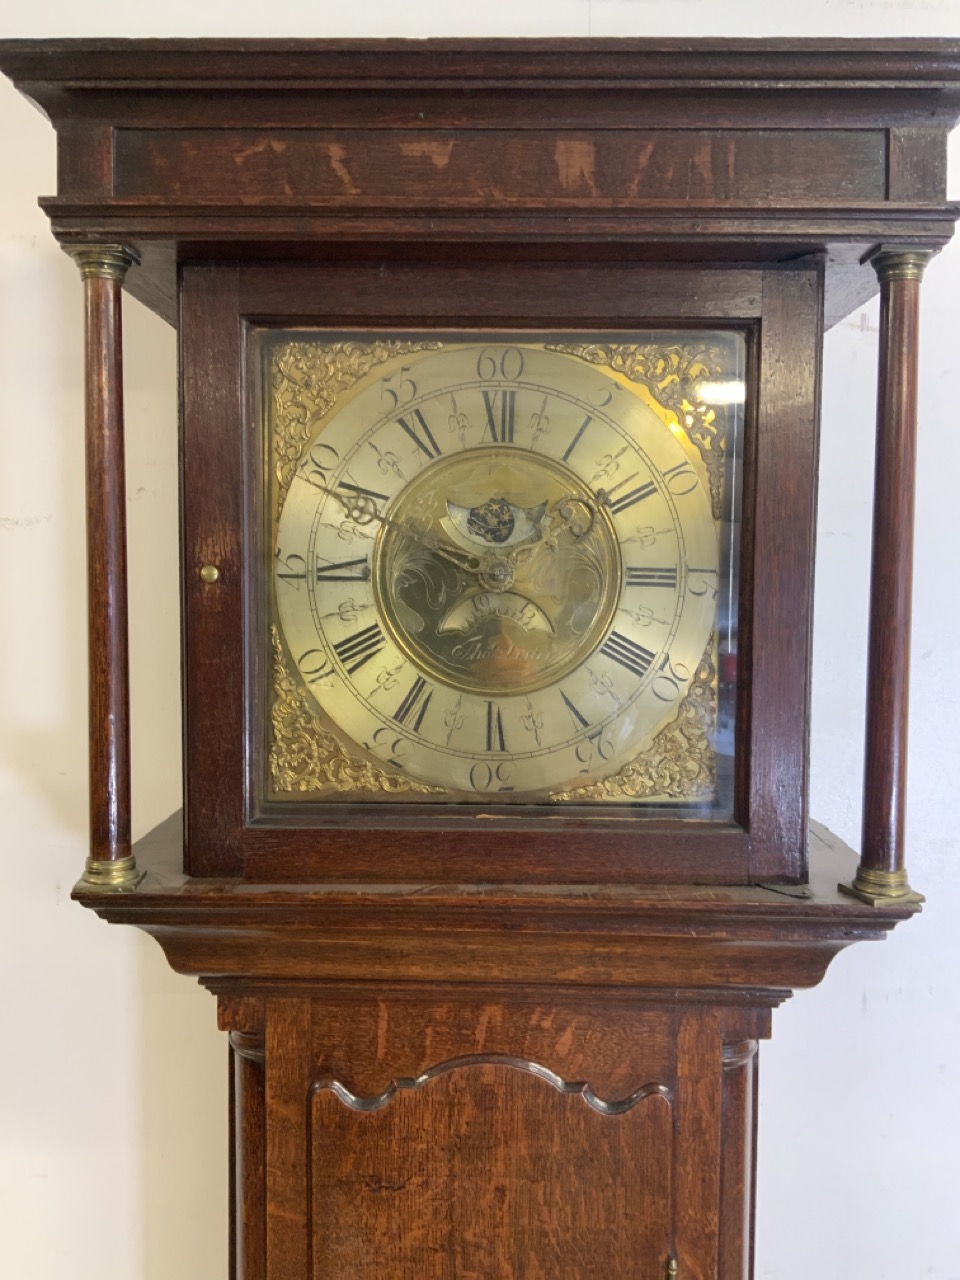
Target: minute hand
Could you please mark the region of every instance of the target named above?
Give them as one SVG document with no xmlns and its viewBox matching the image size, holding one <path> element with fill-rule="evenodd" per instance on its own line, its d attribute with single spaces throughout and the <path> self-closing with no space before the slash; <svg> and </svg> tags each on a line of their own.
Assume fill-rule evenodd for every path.
<svg viewBox="0 0 960 1280">
<path fill-rule="evenodd" d="M 403 536 L 422 545 L 467 572 L 475 575 L 481 571 L 483 564 L 480 558 L 434 539 L 429 535 L 378 513 L 374 517 L 387 527 L 395 530 Z"/>
<path fill-rule="evenodd" d="M 326 486 L 316 485 L 320 489 L 337 500 L 355 523 L 363 525 L 374 519 L 386 527 L 394 529 L 401 535 L 427 548 L 467 572 L 477 574 L 482 568 L 482 561 L 478 557 L 442 543 L 427 534 L 392 519 L 378 512 L 373 501 L 363 495 L 347 498 Z"/>
</svg>

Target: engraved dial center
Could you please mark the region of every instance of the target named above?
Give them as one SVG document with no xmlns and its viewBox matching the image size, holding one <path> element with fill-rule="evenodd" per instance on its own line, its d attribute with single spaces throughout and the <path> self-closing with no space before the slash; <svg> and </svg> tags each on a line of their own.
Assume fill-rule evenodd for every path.
<svg viewBox="0 0 960 1280">
<path fill-rule="evenodd" d="M 528 450 L 489 447 L 467 451 L 429 466 L 397 496 L 379 533 L 373 559 L 373 577 L 378 608 L 395 643 L 418 669 L 454 689 L 487 694 L 532 692 L 556 682 L 584 661 L 610 628 L 618 603 L 621 579 L 620 551 L 612 522 L 583 480 L 561 463 Z"/>
</svg>

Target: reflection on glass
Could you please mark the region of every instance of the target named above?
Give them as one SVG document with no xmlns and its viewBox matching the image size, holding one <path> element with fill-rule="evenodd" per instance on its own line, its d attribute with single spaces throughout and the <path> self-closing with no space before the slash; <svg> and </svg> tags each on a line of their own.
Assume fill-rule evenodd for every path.
<svg viewBox="0 0 960 1280">
<path fill-rule="evenodd" d="M 408 335 L 349 337 L 315 331 L 264 330 L 257 334 L 265 465 L 265 540 L 270 569 L 262 590 L 261 632 L 273 678 L 263 690 L 265 795 L 277 801 L 411 799 L 419 802 L 631 806 L 632 811 L 706 818 L 728 818 L 732 811 L 737 614 L 738 476 L 745 394 L 745 339 L 733 332 L 651 332 L 622 335 Z"/>
</svg>

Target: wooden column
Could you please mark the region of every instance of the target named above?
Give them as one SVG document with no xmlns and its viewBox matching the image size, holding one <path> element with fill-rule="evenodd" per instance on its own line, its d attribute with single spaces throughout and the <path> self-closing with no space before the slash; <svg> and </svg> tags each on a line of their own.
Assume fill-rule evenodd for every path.
<svg viewBox="0 0 960 1280">
<path fill-rule="evenodd" d="M 924 269 L 933 254 L 929 250 L 902 246 L 883 246 L 871 257 L 881 285 L 880 349 L 869 643 L 863 827 L 860 864 L 852 885 L 840 885 L 842 890 L 871 904 L 923 900 L 909 887 L 904 859 L 905 812 L 918 374 L 919 289 Z"/>
<path fill-rule="evenodd" d="M 89 711 L 90 854 L 77 890 L 131 889 L 141 880 L 131 850 L 130 759 L 124 451 L 123 433 L 121 288 L 127 270 L 138 260 L 134 252 L 121 244 L 68 246 L 68 251 L 80 268 L 85 294 L 85 380 Z"/>
</svg>

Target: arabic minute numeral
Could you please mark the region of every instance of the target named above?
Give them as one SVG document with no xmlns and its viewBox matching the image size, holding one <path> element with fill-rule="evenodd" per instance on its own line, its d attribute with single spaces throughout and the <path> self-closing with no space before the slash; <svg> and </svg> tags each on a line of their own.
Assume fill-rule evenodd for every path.
<svg viewBox="0 0 960 1280">
<path fill-rule="evenodd" d="M 685 461 L 662 472 L 663 479 L 667 482 L 667 486 L 671 494 L 677 497 L 685 496 L 698 488 L 699 482 L 695 473 L 689 463 Z"/>
<path fill-rule="evenodd" d="M 283 555 L 280 548 L 276 549 L 275 559 L 277 567 L 276 574 L 277 579 L 294 585 L 296 590 L 300 591 L 300 583 L 306 581 L 306 560 L 298 554 Z"/>
<path fill-rule="evenodd" d="M 580 773 L 589 773 L 595 754 L 603 764 L 607 762 L 613 757 L 613 745 L 602 726 L 586 736 L 586 739 L 578 743 L 575 749 L 575 758 L 582 767 Z"/>
<path fill-rule="evenodd" d="M 521 379 L 524 369 L 524 358 L 522 350 L 516 347 L 502 348 L 485 348 L 478 357 L 476 369 L 478 378 L 483 381 L 492 381 L 500 379 L 512 382 Z"/>
<path fill-rule="evenodd" d="M 655 657 L 654 653 L 614 629 L 598 651 L 641 678 L 646 675 Z"/>
<path fill-rule="evenodd" d="M 625 586 L 650 587 L 661 587 L 673 589 L 677 588 L 678 574 L 676 567 L 667 568 L 647 567 L 626 567 Z"/>
<path fill-rule="evenodd" d="M 389 397 L 392 401 L 391 408 L 395 410 L 401 403 L 407 404 L 417 395 L 417 387 L 415 382 L 410 378 L 406 376 L 409 372 L 409 366 L 403 366 L 397 371 L 381 379 L 381 399 Z"/>
<path fill-rule="evenodd" d="M 330 472 L 339 465 L 340 459 L 338 451 L 331 445 L 316 442 L 311 448 L 299 466 L 299 472 L 308 482 L 322 488 L 327 484 Z"/>
<path fill-rule="evenodd" d="M 333 645 L 338 658 L 349 675 L 353 675 L 382 649 L 386 642 L 378 623 L 374 623 Z"/>
<path fill-rule="evenodd" d="M 402 725 L 407 725 L 407 721 L 414 732 L 419 734 L 421 726 L 431 700 L 433 691 L 428 688 L 423 677 L 418 676 L 393 715 L 393 720 Z"/>
<path fill-rule="evenodd" d="M 513 775 L 513 766 L 507 763 L 503 763 L 493 766 L 483 762 L 477 762 L 471 767 L 469 775 L 470 788 L 475 791 L 483 792 L 493 790 L 501 792 L 513 791 L 515 787 L 509 782 Z"/>
<path fill-rule="evenodd" d="M 700 568 L 689 566 L 687 570 L 687 589 L 690 594 L 696 597 L 703 597 L 709 593 L 713 601 L 717 599 L 719 587 L 719 575 L 717 570 L 713 568 Z"/>
<path fill-rule="evenodd" d="M 616 393 L 623 392 L 624 388 L 618 383 L 609 381 L 590 395 L 591 402 L 600 408 L 605 408 L 609 407 Z"/>
<path fill-rule="evenodd" d="M 405 767 L 404 761 L 401 757 L 405 749 L 409 745 L 406 739 L 395 736 L 395 731 L 386 726 L 381 726 L 373 733 L 372 742 L 364 742 L 364 747 L 385 758 L 387 763 L 401 769 Z"/>
<path fill-rule="evenodd" d="M 674 664 L 666 654 L 660 665 L 657 673 L 651 685 L 651 689 L 654 695 L 663 702 L 675 702 L 679 696 L 682 688 L 691 678 L 691 672 L 685 664 L 679 663 Z"/>
<path fill-rule="evenodd" d="M 333 668 L 326 655 L 321 649 L 313 648 L 304 652 L 297 661 L 297 665 L 303 678 L 307 684 L 326 683 L 333 674 Z"/>
<path fill-rule="evenodd" d="M 428 459 L 433 460 L 440 456 L 442 452 L 427 423 L 420 409 L 415 409 L 410 416 L 416 420 L 416 425 L 412 425 L 405 417 L 399 417 L 395 420 L 417 447 L 425 454 Z"/>
</svg>

